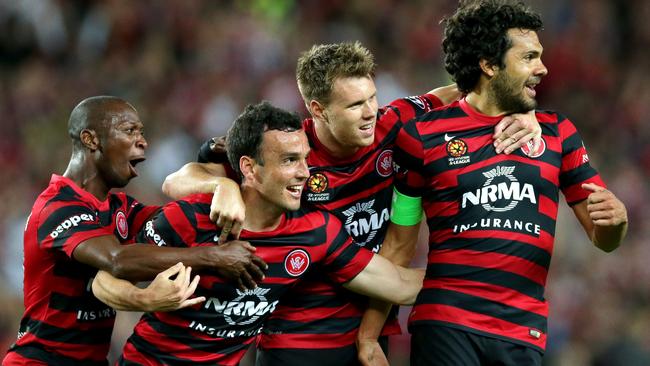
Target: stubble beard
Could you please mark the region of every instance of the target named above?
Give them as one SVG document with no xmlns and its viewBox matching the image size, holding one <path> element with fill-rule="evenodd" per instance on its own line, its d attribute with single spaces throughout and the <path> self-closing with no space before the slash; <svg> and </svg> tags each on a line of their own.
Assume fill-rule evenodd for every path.
<svg viewBox="0 0 650 366">
<path fill-rule="evenodd" d="M 536 108 L 537 106 L 537 101 L 533 98 L 526 98 L 522 89 L 516 90 L 516 86 L 511 81 L 506 72 L 502 70 L 494 78 L 490 84 L 490 92 L 492 100 L 500 110 L 508 114 L 515 113 L 525 113 Z"/>
</svg>

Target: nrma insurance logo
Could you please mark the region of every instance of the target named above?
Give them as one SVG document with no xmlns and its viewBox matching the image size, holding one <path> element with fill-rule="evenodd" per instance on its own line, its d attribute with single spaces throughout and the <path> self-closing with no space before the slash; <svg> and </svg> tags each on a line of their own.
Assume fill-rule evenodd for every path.
<svg viewBox="0 0 650 366">
<path fill-rule="evenodd" d="M 464 208 L 471 206 L 481 205 L 486 211 L 505 212 L 512 210 L 522 201 L 528 201 L 533 204 L 538 204 L 533 185 L 528 183 L 520 183 L 514 174 L 516 166 L 498 166 L 482 174 L 486 179 L 481 188 L 463 193 L 461 207 Z"/>
<path fill-rule="evenodd" d="M 347 231 L 354 239 L 355 243 L 361 246 L 366 246 L 366 244 L 371 243 L 376 236 L 379 230 L 388 222 L 390 215 L 388 208 L 383 208 L 379 213 L 374 209 L 375 199 L 365 202 L 359 202 L 342 212 L 346 218 L 344 225 Z M 377 244 L 376 248 L 369 248 L 376 252 L 380 249 Z"/>
<path fill-rule="evenodd" d="M 203 307 L 207 310 L 222 314 L 225 321 L 231 325 L 248 325 L 257 321 L 260 317 L 265 315 L 274 311 L 278 303 L 278 300 L 273 301 L 269 301 L 266 297 L 270 289 L 258 287 L 252 290 L 248 290 L 244 291 L 236 290 L 237 296 L 231 300 L 221 299 L 214 297 L 208 298 Z"/>
</svg>

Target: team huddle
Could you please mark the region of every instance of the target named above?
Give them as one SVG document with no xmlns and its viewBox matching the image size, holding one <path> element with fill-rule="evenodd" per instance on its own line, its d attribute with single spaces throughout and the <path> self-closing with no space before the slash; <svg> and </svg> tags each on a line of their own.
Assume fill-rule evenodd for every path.
<svg viewBox="0 0 650 366">
<path fill-rule="evenodd" d="M 627 210 L 590 164 L 586 148 L 574 124 L 558 112 L 537 110 L 535 87 L 547 73 L 537 32 L 543 28 L 540 16 L 518 0 L 465 1 L 443 22 L 445 66 L 455 83 L 420 95 L 401 98 L 379 108 L 373 78 L 376 67 L 372 53 L 357 42 L 316 45 L 299 56 L 296 71 L 297 84 L 311 118 L 304 119 L 266 102 L 249 105 L 232 124 L 224 140 L 210 139 L 200 148 L 198 161 L 189 163 L 165 179 L 162 190 L 174 200 L 161 207 L 148 206 L 123 193 L 111 193 L 112 188 L 123 188 L 138 174 L 135 166 L 145 160 L 144 126 L 135 108 L 120 97 L 98 96 L 85 99 L 72 110 L 68 124 L 73 154 L 63 175 L 53 174 L 49 185 L 39 196 L 26 223 L 24 241 L 24 312 L 16 343 L 10 348 L 1 365 L 106 365 L 116 310 L 145 311 L 118 358 L 117 365 L 237 365 L 252 344 L 257 348 L 256 365 L 387 365 L 388 336 L 402 333 L 395 305 L 413 305 L 408 324 L 411 340 L 411 365 L 541 365 L 547 339 L 548 305 L 543 294 L 553 248 L 560 190 L 595 247 L 607 252 L 615 250 L 626 236 Z M 428 228 L 428 255 L 425 269 L 410 268 L 423 218 Z M 133 284 L 139 281 L 152 281 L 144 288 Z"/>
</svg>

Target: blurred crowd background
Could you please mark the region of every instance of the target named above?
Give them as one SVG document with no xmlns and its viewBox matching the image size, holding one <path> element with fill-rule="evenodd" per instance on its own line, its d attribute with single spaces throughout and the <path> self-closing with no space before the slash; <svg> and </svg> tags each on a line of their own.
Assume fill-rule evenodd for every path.
<svg viewBox="0 0 650 366">
<path fill-rule="evenodd" d="M 14 341 L 22 308 L 22 236 L 25 220 L 38 193 L 46 187 L 52 172 L 63 173 L 71 151 L 66 129 L 69 112 L 83 98 L 107 93 L 125 98 L 137 108 L 146 127 L 149 146 L 147 162 L 139 166 L 141 176 L 132 181 L 128 191 L 142 201 L 153 204 L 166 201 L 159 188 L 165 176 L 193 158 L 202 140 L 223 133 L 246 104 L 264 99 L 305 116 L 306 111 L 299 96 L 294 77 L 295 62 L 300 52 L 315 44 L 357 39 L 374 52 L 379 66 L 376 79 L 381 104 L 401 96 L 419 94 L 451 82 L 442 65 L 440 18 L 456 9 L 456 0 L 359 0 L 355 1 L 335 0 L 155 0 L 138 1 L 116 0 L 0 0 L 0 208 L 0 355 Z M 582 134 L 593 164 L 628 208 L 630 221 L 628 238 L 620 249 L 608 255 L 593 248 L 566 205 L 561 208 L 555 251 L 546 294 L 552 305 L 546 365 L 650 365 L 650 246 L 646 240 L 650 227 L 641 214 L 649 201 L 650 142 L 650 0 L 532 0 L 528 3 L 542 13 L 546 28 L 540 35 L 545 48 L 543 59 L 550 72 L 537 89 L 541 108 L 558 110 L 573 120 Z M 393 340 L 392 364 L 407 365 L 408 334 Z M 128 335 L 136 315 L 121 315 L 115 336 L 116 350 Z"/>
</svg>

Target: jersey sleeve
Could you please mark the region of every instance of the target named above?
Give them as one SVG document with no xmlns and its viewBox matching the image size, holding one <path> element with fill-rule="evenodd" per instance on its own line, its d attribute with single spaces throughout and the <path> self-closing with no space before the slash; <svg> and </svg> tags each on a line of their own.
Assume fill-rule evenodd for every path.
<svg viewBox="0 0 650 366">
<path fill-rule="evenodd" d="M 147 221 L 142 229 L 137 236 L 137 242 L 153 244 L 160 246 L 181 247 L 189 247 L 193 243 L 193 239 L 196 235 L 195 225 L 193 225 L 192 220 L 188 218 L 187 213 L 179 202 L 170 202 L 161 209 L 151 220 Z"/>
<path fill-rule="evenodd" d="M 393 157 L 395 177 L 395 190 L 402 194 L 411 197 L 422 197 L 425 186 L 425 180 L 422 174 L 424 163 L 424 150 L 422 140 L 417 129 L 416 123 L 412 121 L 406 124 L 399 132 L 396 141 Z"/>
<path fill-rule="evenodd" d="M 398 123 L 404 124 L 414 118 L 418 117 L 443 105 L 442 101 L 439 98 L 432 94 L 423 94 L 425 95 L 414 96 L 398 99 L 385 106 L 380 110 L 380 114 L 393 113 L 395 114 L 395 118 L 391 119 Z M 384 120 L 392 120 L 389 118 L 384 118 Z"/>
<path fill-rule="evenodd" d="M 143 225 L 157 210 L 162 208 L 159 206 L 148 206 L 141 203 L 134 198 L 128 195 L 126 196 L 127 202 L 127 218 L 129 230 L 129 237 L 135 237 L 141 229 Z"/>
<path fill-rule="evenodd" d="M 339 283 L 343 283 L 352 279 L 362 271 L 368 265 L 374 253 L 354 243 L 349 235 L 345 230 L 339 219 L 330 214 L 327 214 L 326 232 L 328 245 L 326 254 L 323 260 L 323 266 L 331 279 Z"/>
<path fill-rule="evenodd" d="M 95 209 L 81 201 L 70 201 L 62 200 L 60 201 L 52 201 L 41 211 L 39 215 L 37 232 L 39 247 L 46 249 L 61 251 L 65 253 L 70 258 L 74 250 L 79 244 L 91 238 L 108 235 L 113 235 L 112 228 L 101 225 Z"/>
<path fill-rule="evenodd" d="M 560 176 L 560 187 L 568 204 L 573 205 L 587 198 L 591 192 L 582 188 L 581 185 L 585 183 L 593 183 L 605 188 L 605 185 L 597 171 L 590 164 L 589 157 L 581 137 L 573 123 L 564 117 L 558 115 L 560 136 L 562 140 L 562 158 Z"/>
</svg>

